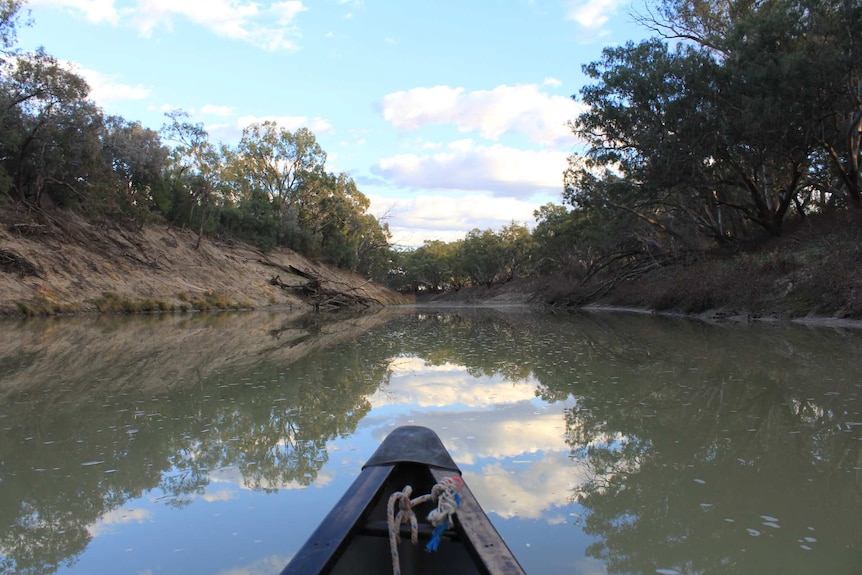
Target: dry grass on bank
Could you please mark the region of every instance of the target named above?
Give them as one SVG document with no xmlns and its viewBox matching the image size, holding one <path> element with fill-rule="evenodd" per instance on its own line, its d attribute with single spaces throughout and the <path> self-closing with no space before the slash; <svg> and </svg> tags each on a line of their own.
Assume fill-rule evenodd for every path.
<svg viewBox="0 0 862 575">
<path fill-rule="evenodd" d="M 596 303 L 693 314 L 713 312 L 717 315 L 746 315 L 752 318 L 793 318 L 815 316 L 862 320 L 862 214 L 840 213 L 828 216 L 811 216 L 790 226 L 783 236 L 732 251 L 710 253 L 692 264 L 662 268 L 637 280 L 620 284 Z"/>
</svg>

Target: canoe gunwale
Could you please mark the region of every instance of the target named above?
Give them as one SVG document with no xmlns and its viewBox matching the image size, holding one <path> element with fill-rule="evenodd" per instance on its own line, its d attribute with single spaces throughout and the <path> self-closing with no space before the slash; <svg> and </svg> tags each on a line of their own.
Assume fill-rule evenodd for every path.
<svg viewBox="0 0 862 575">
<path fill-rule="evenodd" d="M 291 575 L 327 573 L 343 551 L 346 543 L 357 524 L 362 518 L 370 501 L 374 498 L 393 470 L 394 465 L 365 468 L 344 495 L 328 514 L 293 558 L 282 571 L 280 575 Z"/>
<path fill-rule="evenodd" d="M 465 482 L 460 491 L 461 502 L 454 517 L 457 532 L 468 542 L 466 546 L 470 554 L 474 556 L 478 563 L 487 574 L 525 575 L 524 571 L 513 554 L 492 524 L 467 484 Z M 436 469 L 431 469 L 432 476 L 439 482 L 448 477 L 443 471 Z"/>
<path fill-rule="evenodd" d="M 368 461 L 357 478 L 281 573 L 285 575 L 328 573 L 333 569 L 348 546 L 350 539 L 360 532 L 368 511 L 374 502 L 390 495 L 380 493 L 397 469 L 425 467 L 428 474 L 438 483 L 454 474 L 460 476 L 461 472 L 433 430 L 417 426 L 403 426 L 395 429 L 383 442 Z M 482 509 L 469 487 L 465 483 L 461 490 L 461 503 L 455 516 L 455 537 L 465 548 L 479 572 L 489 575 L 506 574 L 516 575 L 525 573 Z"/>
</svg>

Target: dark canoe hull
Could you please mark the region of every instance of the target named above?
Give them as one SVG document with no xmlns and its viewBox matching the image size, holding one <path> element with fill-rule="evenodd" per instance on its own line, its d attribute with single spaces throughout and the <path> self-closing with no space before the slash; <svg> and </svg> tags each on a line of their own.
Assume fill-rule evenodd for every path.
<svg viewBox="0 0 862 575">
<path fill-rule="evenodd" d="M 283 571 L 281 575 L 391 573 L 392 569 L 386 515 L 386 506 L 389 496 L 409 485 L 413 488 L 413 497 L 429 493 L 434 485 L 443 479 L 462 474 L 435 433 L 425 427 L 403 426 L 393 431 L 364 466 L 361 474 Z M 446 575 L 475 574 L 524 574 L 523 570 L 465 484 L 461 490 L 461 503 L 455 516 L 455 528 L 446 531 L 437 551 L 429 553 L 423 549 L 431 536 L 432 526 L 422 523 L 433 506 L 429 503 L 418 506 L 415 510 L 420 522 L 419 544 L 414 546 L 410 541 L 409 526 L 402 526 L 399 554 L 402 574 L 442 573 Z"/>
</svg>

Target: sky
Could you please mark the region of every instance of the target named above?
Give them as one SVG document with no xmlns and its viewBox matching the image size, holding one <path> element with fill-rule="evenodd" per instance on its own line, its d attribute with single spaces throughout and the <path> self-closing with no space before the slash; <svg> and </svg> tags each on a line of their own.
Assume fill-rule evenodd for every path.
<svg viewBox="0 0 862 575">
<path fill-rule="evenodd" d="M 327 171 L 348 173 L 371 202 L 370 211 L 389 225 L 395 246 L 412 247 L 429 240 L 456 241 L 473 229 L 496 231 L 513 222 L 533 226 L 533 213 L 541 204 L 562 202 L 562 177 L 569 155 L 585 151 L 566 125 L 583 110 L 573 97 L 587 81 L 580 67 L 600 58 L 602 49 L 647 36 L 630 15 L 641 5 L 622 0 L 28 0 L 32 26 L 18 30 L 19 47 L 27 50 L 42 46 L 51 55 L 73 67 L 91 85 L 91 98 L 106 112 L 157 130 L 166 122 L 165 112 L 181 108 L 207 129 L 211 142 L 235 145 L 247 125 L 268 120 L 292 131 L 307 126 L 327 153 Z"/>
</svg>

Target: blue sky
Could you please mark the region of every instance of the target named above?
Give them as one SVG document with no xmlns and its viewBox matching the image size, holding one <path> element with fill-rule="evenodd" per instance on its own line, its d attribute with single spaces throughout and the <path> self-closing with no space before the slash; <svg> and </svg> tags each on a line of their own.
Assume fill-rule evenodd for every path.
<svg viewBox="0 0 862 575">
<path fill-rule="evenodd" d="M 28 0 L 34 26 L 19 31 L 19 45 L 27 50 L 43 45 L 47 52 L 75 67 L 91 83 L 91 96 L 105 111 L 159 130 L 169 109 L 181 108 L 206 127 L 213 142 L 236 143 L 247 125 L 272 119 L 290 130 L 309 126 L 328 155 L 327 170 L 349 173 L 372 202 L 371 212 L 389 222 L 395 244 L 409 246 L 433 239 L 454 241 L 473 228 L 498 230 L 512 221 L 532 225 L 534 210 L 545 202 L 561 202 L 562 177 L 567 155 L 583 150 L 565 124 L 579 113 L 579 105 L 570 98 L 585 82 L 580 66 L 600 58 L 601 48 L 643 38 L 647 32 L 633 23 L 629 0 L 295 0 L 279 2 L 236 0 Z"/>
</svg>

